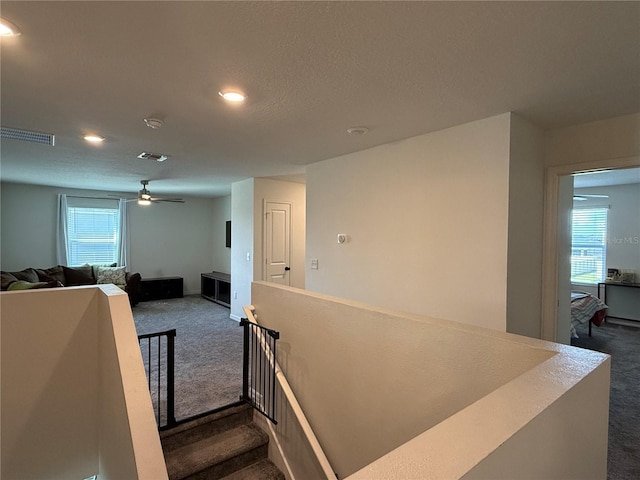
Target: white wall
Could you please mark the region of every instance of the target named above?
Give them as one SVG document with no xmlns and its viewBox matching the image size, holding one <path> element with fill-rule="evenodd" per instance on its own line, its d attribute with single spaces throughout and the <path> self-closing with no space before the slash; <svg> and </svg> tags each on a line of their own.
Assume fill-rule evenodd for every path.
<svg viewBox="0 0 640 480">
<path fill-rule="evenodd" d="M 141 273 L 142 277 L 179 276 L 184 277 L 184 294 L 196 294 L 200 292 L 200 273 L 213 270 L 214 264 L 223 267 L 226 261 L 224 247 L 225 224 L 217 219 L 227 217 L 225 200 L 185 197 L 186 203 L 163 203 L 142 207 L 133 202 L 129 205 L 130 255 L 128 270 Z M 55 247 L 57 194 L 106 197 L 110 192 L 65 189 L 28 185 L 3 183 L 1 187 L 1 241 L 0 264 L 3 271 L 21 270 L 28 267 L 46 268 L 56 265 Z M 221 240 L 222 248 L 211 247 Z"/>
<path fill-rule="evenodd" d="M 640 184 L 632 184 L 579 190 L 585 193 L 602 193 L 610 196 L 604 201 L 611 206 L 608 212 L 607 258 L 607 267 L 633 270 L 636 274 L 636 282 L 640 283 Z M 589 200 L 581 203 L 588 204 Z"/>
<path fill-rule="evenodd" d="M 468 325 L 434 319 L 424 315 L 410 315 L 301 290 L 260 282 L 253 284 L 252 291 L 258 322 L 280 332 L 278 361 L 333 467 L 341 479 L 355 472 L 353 479 L 460 478 L 469 472 L 471 478 L 532 478 L 559 479 L 606 478 L 609 379 L 609 357 L 603 354 Z M 280 423 L 275 427 L 285 432 L 281 444 L 299 454 L 305 439 L 285 437 L 300 434 Z M 532 448 L 529 438 L 546 444 Z M 280 422 L 287 424 L 295 421 L 289 415 Z M 302 478 L 317 478 L 312 471 Z"/>
<path fill-rule="evenodd" d="M 211 246 L 212 254 L 213 270 L 218 272 L 231 273 L 231 248 L 226 246 L 226 221 L 231 221 L 231 195 L 226 196 L 213 199 L 212 221 L 213 229 L 213 237 Z"/>
<path fill-rule="evenodd" d="M 263 213 L 265 201 L 291 202 L 291 285 L 301 288 L 305 286 L 305 227 L 306 189 L 304 184 L 260 178 L 246 180 L 232 184 L 231 206 L 232 228 L 231 270 L 232 286 L 231 317 L 237 320 L 244 316 L 243 307 L 251 303 L 251 281 L 263 279 Z"/>
<path fill-rule="evenodd" d="M 558 166 L 574 164 L 581 164 L 611 159 L 631 157 L 640 155 L 640 113 L 633 114 L 549 131 L 545 132 L 545 166 Z"/>
<path fill-rule="evenodd" d="M 15 271 L 30 267 L 43 268 L 48 268 L 56 265 L 56 236 L 57 200 L 56 195 L 61 192 L 56 189 L 19 184 L 1 183 L 0 188 L 0 245 L 0 264 L 3 271 Z"/>
<path fill-rule="evenodd" d="M 2 303 L 1 333 L 2 373 L 2 419 L 2 478 L 36 479 L 41 478 L 84 478 L 97 473 L 98 451 L 99 368 L 97 351 L 98 343 L 97 301 L 92 291 L 85 289 L 70 299 L 70 295 L 56 295 L 51 290 L 17 296 L 14 292 L 0 294 Z"/>
<path fill-rule="evenodd" d="M 307 167 L 307 266 L 306 287 L 311 290 L 411 312 L 427 312 L 432 316 L 485 326 L 504 331 L 506 326 L 509 169 L 511 114 L 501 115 L 313 164 Z M 338 245 L 335 237 L 339 232 L 349 235 L 348 243 Z M 310 269 L 310 259 L 318 259 L 319 270 Z"/>
<path fill-rule="evenodd" d="M 212 199 L 186 198 L 186 203 L 169 203 L 153 204 L 147 207 L 139 206 L 134 201 L 129 213 L 131 233 L 130 238 L 131 245 L 130 264 L 132 270 L 140 272 L 143 278 L 178 276 L 183 277 L 184 285 L 184 294 L 200 294 L 200 273 L 213 270 L 212 262 L 214 226 L 212 219 L 214 204 Z M 225 224 L 216 225 L 218 231 L 225 232 Z"/>
<path fill-rule="evenodd" d="M 127 295 L 115 286 L 100 286 L 99 302 L 98 309 L 100 313 L 99 336 L 100 367 L 99 410 L 99 479 L 104 480 L 119 480 L 125 478 L 136 478 L 140 480 L 168 480 L 167 472 L 150 395 L 147 386 L 147 378 L 143 363 L 135 326 Z"/>
<path fill-rule="evenodd" d="M 256 248 L 254 254 L 254 280 L 264 280 L 264 254 L 263 250 L 264 202 L 279 202 L 291 204 L 291 235 L 290 242 L 291 248 L 290 269 L 290 285 L 299 288 L 305 288 L 305 254 L 306 222 L 306 188 L 304 184 L 260 178 L 256 178 L 254 184 L 254 244 Z"/>
<path fill-rule="evenodd" d="M 106 480 L 123 478 L 153 480 L 167 479 L 167 475 L 131 311 L 126 293 L 111 284 L 98 287 L 73 287 L 0 293 L 2 312 L 0 326 L 2 374 L 1 381 L 2 422 L 1 477 L 9 479 L 81 479 L 97 474 Z"/>
<path fill-rule="evenodd" d="M 231 204 L 232 234 L 231 263 L 231 288 L 232 292 L 231 305 L 231 317 L 237 320 L 244 317 L 243 306 L 251 304 L 251 282 L 253 281 L 254 269 L 253 257 L 254 253 L 254 179 L 250 179 L 232 184 Z"/>
<path fill-rule="evenodd" d="M 529 122 L 516 115 L 512 115 L 510 135 L 509 196 L 507 291 L 507 331 L 540 339 L 541 329 L 540 321 L 541 311 L 543 197 L 544 175 L 542 131 Z"/>
</svg>

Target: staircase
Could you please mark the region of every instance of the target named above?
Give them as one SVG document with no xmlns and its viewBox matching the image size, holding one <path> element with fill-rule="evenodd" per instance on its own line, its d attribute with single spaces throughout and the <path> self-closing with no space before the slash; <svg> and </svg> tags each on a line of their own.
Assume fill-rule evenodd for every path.
<svg viewBox="0 0 640 480">
<path fill-rule="evenodd" d="M 285 480 L 284 474 L 267 458 L 268 436 L 252 422 L 253 410 L 250 406 L 242 404 L 230 407 L 218 412 L 196 419 L 160 433 L 165 459 L 170 480 L 208 480 L 212 479 L 239 480 Z"/>
</svg>

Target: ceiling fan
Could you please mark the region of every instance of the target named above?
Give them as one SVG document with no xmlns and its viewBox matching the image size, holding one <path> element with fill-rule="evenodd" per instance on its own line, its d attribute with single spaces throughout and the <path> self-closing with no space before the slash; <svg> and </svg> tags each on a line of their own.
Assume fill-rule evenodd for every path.
<svg viewBox="0 0 640 480">
<path fill-rule="evenodd" d="M 587 200 L 591 198 L 609 198 L 609 196 L 608 195 L 596 194 L 579 194 L 573 196 L 573 200 L 576 201 L 583 201 Z"/>
<path fill-rule="evenodd" d="M 153 197 L 152 198 L 151 193 L 147 188 L 148 183 L 149 185 L 149 180 L 141 180 L 142 189 L 138 192 L 138 196 L 135 198 L 128 199 L 128 201 L 137 201 L 138 205 L 149 205 L 152 203 L 165 202 L 182 203 L 186 202 L 181 198 L 175 198 Z"/>
</svg>

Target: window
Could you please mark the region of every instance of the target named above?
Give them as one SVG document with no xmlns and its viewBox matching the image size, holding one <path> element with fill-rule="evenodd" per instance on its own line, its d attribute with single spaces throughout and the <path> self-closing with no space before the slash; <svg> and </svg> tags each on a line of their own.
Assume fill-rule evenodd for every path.
<svg viewBox="0 0 640 480">
<path fill-rule="evenodd" d="M 607 216 L 607 208 L 603 207 L 596 208 L 582 208 L 573 210 L 572 219 L 571 279 L 572 283 L 594 284 L 605 280 L 606 276 Z"/>
<path fill-rule="evenodd" d="M 94 198 L 59 194 L 57 213 L 58 219 L 56 237 L 56 258 L 60 265 L 76 266 L 86 264 L 116 263 L 120 266 L 127 266 L 128 258 L 127 202 L 122 199 Z"/>
<path fill-rule="evenodd" d="M 113 263 L 118 261 L 119 215 L 119 208 L 68 207 L 67 214 L 67 231 L 68 265 L 73 266 L 87 264 Z"/>
</svg>

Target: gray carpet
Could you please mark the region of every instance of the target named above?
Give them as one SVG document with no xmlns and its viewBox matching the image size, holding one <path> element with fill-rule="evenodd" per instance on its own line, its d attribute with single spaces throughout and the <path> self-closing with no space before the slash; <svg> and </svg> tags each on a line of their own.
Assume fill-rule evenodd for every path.
<svg viewBox="0 0 640 480">
<path fill-rule="evenodd" d="M 608 480 L 640 480 L 640 328 L 629 327 L 606 322 L 600 327 L 592 327 L 592 337 L 588 337 L 588 326 L 582 326 L 576 330 L 580 338 L 572 340 L 572 345 L 611 354 L 611 381 L 608 460 Z"/>
<path fill-rule="evenodd" d="M 233 403 L 238 401 L 242 387 L 242 329 L 237 322 L 229 318 L 229 309 L 198 296 L 185 296 L 185 298 L 142 302 L 132 309 L 138 335 L 176 328 L 175 353 L 175 414 L 177 421 L 186 418 Z M 147 350 L 142 348 L 143 358 L 147 358 Z"/>
</svg>

